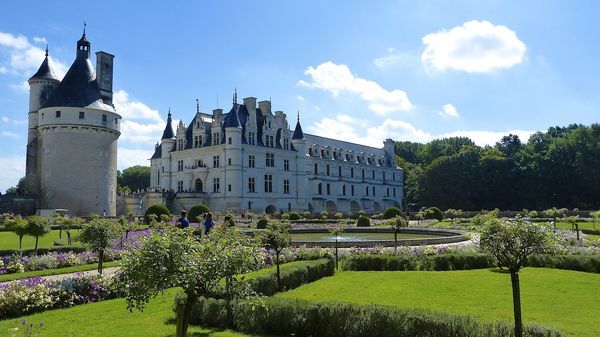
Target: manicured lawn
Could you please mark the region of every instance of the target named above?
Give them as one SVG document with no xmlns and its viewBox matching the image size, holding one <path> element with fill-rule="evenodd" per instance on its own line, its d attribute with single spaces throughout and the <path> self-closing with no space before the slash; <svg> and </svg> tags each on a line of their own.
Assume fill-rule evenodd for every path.
<svg viewBox="0 0 600 337">
<path fill-rule="evenodd" d="M 33 277 L 55 275 L 70 273 L 74 273 L 84 271 L 93 270 L 97 269 L 97 264 L 88 264 L 84 265 L 61 268 L 41 270 L 24 272 L 25 273 L 17 273 L 0 275 L 0 282 L 20 279 Z M 120 261 L 113 261 L 111 262 L 105 262 L 103 265 L 104 268 L 114 267 L 120 265 Z"/>
<path fill-rule="evenodd" d="M 596 223 L 595 225 L 593 222 L 578 222 L 579 228 L 581 230 L 583 229 L 594 230 L 594 224 L 596 228 L 596 230 L 600 229 L 600 225 Z M 563 222 L 557 221 L 557 227 L 568 229 L 572 228 L 571 224 L 567 222 Z M 550 226 L 552 226 L 552 224 L 550 221 Z"/>
<path fill-rule="evenodd" d="M 0 232 L 0 250 L 5 249 L 19 249 L 19 239 L 17 235 L 12 232 Z M 54 247 L 54 241 L 59 240 L 59 230 L 53 230 L 44 236 L 39 238 L 38 248 L 50 248 Z M 22 249 L 33 249 L 35 246 L 35 237 L 27 236 L 23 236 Z M 66 246 L 66 234 L 63 230 L 61 243 L 62 241 Z M 72 237 L 77 234 L 77 230 L 72 230 L 71 233 Z M 80 246 L 80 242 L 73 242 L 73 246 Z"/>
<path fill-rule="evenodd" d="M 0 321 L 0 336 L 9 336 L 9 329 L 20 326 L 22 319 L 36 323 L 43 322 L 45 326 L 42 336 L 47 337 L 128 337 L 161 337 L 174 336 L 175 332 L 173 308 L 175 289 L 165 292 L 164 297 L 160 297 L 150 302 L 143 312 L 136 310 L 130 313 L 127 309 L 125 299 L 110 300 L 64 309 L 53 310 L 16 319 Z M 191 326 L 189 332 L 189 336 L 202 337 L 223 337 L 252 336 L 235 332 Z"/>
<path fill-rule="evenodd" d="M 418 308 L 460 314 L 469 314 L 485 320 L 500 320 L 513 321 L 510 275 L 484 269 L 480 270 L 437 272 L 420 272 L 416 271 L 402 272 L 339 272 L 333 277 L 329 277 L 275 296 L 317 301 L 341 301 L 366 304 L 372 303 L 393 306 Z M 597 320 L 600 316 L 600 275 L 596 274 L 541 268 L 526 268 L 521 273 L 521 283 L 523 318 L 525 322 L 534 322 L 557 328 L 570 336 L 592 337 L 598 335 Z"/>
</svg>

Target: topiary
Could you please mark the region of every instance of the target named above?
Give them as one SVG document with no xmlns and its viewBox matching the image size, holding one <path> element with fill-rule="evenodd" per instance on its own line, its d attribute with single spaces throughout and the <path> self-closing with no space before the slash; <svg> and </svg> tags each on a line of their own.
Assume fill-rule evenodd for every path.
<svg viewBox="0 0 600 337">
<path fill-rule="evenodd" d="M 296 221 L 300 219 L 300 217 L 298 213 L 296 212 L 291 212 L 289 216 L 289 220 L 294 221 Z"/>
<path fill-rule="evenodd" d="M 370 220 L 368 217 L 364 216 L 359 216 L 359 217 L 356 224 L 358 228 L 359 227 L 370 227 Z"/>
<path fill-rule="evenodd" d="M 200 215 L 201 217 L 204 213 L 208 213 L 211 211 L 210 210 L 206 205 L 202 204 L 197 204 L 189 209 L 188 212 L 188 219 L 192 222 L 201 222 Z"/>
<path fill-rule="evenodd" d="M 395 207 L 388 207 L 383 213 L 383 219 L 389 219 L 397 217 L 402 215 L 402 211 L 399 208 Z"/>
<path fill-rule="evenodd" d="M 231 215 L 227 215 L 226 217 L 225 215 L 224 222 L 223 222 L 226 226 L 231 227 L 235 227 L 235 223 L 234 219 Z"/>
<path fill-rule="evenodd" d="M 266 229 L 266 228 L 268 224 L 268 219 L 263 217 L 257 221 L 257 226 L 256 224 L 257 229 Z"/>
<path fill-rule="evenodd" d="M 147 215 L 154 214 L 155 214 L 157 218 L 160 218 L 162 214 L 170 216 L 172 214 L 171 213 L 168 208 L 164 205 L 160 204 L 156 204 L 151 206 L 146 210 L 144 217 L 144 221 L 145 225 L 150 223 L 150 219 Z"/>
<path fill-rule="evenodd" d="M 424 216 L 427 219 L 437 219 L 435 220 L 442 221 L 443 219 L 443 214 L 439 208 L 435 207 L 430 207 L 425 211 Z"/>
</svg>

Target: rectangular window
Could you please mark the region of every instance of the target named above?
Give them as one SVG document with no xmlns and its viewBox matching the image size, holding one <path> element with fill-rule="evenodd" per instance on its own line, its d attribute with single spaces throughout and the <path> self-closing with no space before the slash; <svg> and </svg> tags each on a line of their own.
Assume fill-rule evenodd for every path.
<svg viewBox="0 0 600 337">
<path fill-rule="evenodd" d="M 202 146 L 202 137 L 201 135 L 197 135 L 195 136 L 194 137 L 194 148 L 197 148 Z"/>
<path fill-rule="evenodd" d="M 289 180 L 285 179 L 287 180 L 284 180 L 284 187 L 283 185 L 284 194 L 290 194 L 290 187 Z"/>
<path fill-rule="evenodd" d="M 183 150 L 184 148 L 184 143 L 183 139 L 178 139 L 177 142 L 177 149 L 179 150 Z"/>
<path fill-rule="evenodd" d="M 220 144 L 220 134 L 218 133 L 213 133 L 213 137 L 212 141 L 213 145 L 217 145 Z"/>
<path fill-rule="evenodd" d="M 178 171 L 183 171 L 183 160 L 180 160 L 176 163 L 178 163 Z"/>
<path fill-rule="evenodd" d="M 322 185 L 320 182 L 318 185 L 318 189 L 317 194 L 320 195 L 322 194 Z"/>
<path fill-rule="evenodd" d="M 284 171 L 289 171 L 289 160 L 285 159 L 284 162 Z"/>
<path fill-rule="evenodd" d="M 253 145 L 255 145 L 255 137 L 256 137 L 254 132 L 249 132 L 248 135 L 248 144 Z"/>
<path fill-rule="evenodd" d="M 213 178 L 213 192 L 215 193 L 220 192 L 220 178 Z"/>
<path fill-rule="evenodd" d="M 375 186 L 372 186 L 372 195 L 375 196 Z"/>
<path fill-rule="evenodd" d="M 287 139 L 284 139 L 284 148 L 285 150 L 289 150 L 290 149 L 289 144 L 289 139 L 285 138 Z"/>
<path fill-rule="evenodd" d="M 366 178 L 365 177 L 365 171 L 366 170 L 362 169 L 362 179 Z"/>
<path fill-rule="evenodd" d="M 81 111 L 79 113 L 79 119 L 84 119 L 85 117 L 85 112 Z"/>
<path fill-rule="evenodd" d="M 385 171 L 382 171 L 382 180 L 386 181 L 385 180 L 386 178 Z"/>
<path fill-rule="evenodd" d="M 395 181 L 395 173 L 393 173 L 392 180 L 393 181 Z"/>
<path fill-rule="evenodd" d="M 272 186 L 273 182 L 272 175 L 268 174 L 266 175 L 264 175 L 264 191 L 267 193 L 271 193 L 272 191 Z"/>
<path fill-rule="evenodd" d="M 329 176 L 330 174 L 330 166 L 328 165 L 326 165 L 326 175 Z"/>
<path fill-rule="evenodd" d="M 372 174 L 372 179 L 375 180 L 375 172 L 373 169 Z"/>
<path fill-rule="evenodd" d="M 102 117 L 102 122 L 107 122 L 107 115 L 103 114 Z"/>
<path fill-rule="evenodd" d="M 61 118 L 61 111 L 56 111 L 56 118 Z"/>
<path fill-rule="evenodd" d="M 342 195 L 345 196 L 346 194 L 346 185 L 343 185 L 342 188 Z"/>
<path fill-rule="evenodd" d="M 178 181 L 177 184 L 177 192 L 183 192 L 183 181 Z"/>
<path fill-rule="evenodd" d="M 314 173 L 315 175 L 318 174 L 318 165 L 316 162 L 314 165 Z"/>
<path fill-rule="evenodd" d="M 396 197 L 396 190 L 397 189 L 393 188 L 393 196 Z"/>
<path fill-rule="evenodd" d="M 341 177 L 342 175 L 342 168 L 340 165 L 338 168 L 338 176 Z"/>
<path fill-rule="evenodd" d="M 386 190 L 386 197 L 389 197 L 390 195 L 389 190 L 390 192 L 389 188 L 389 186 Z"/>
<path fill-rule="evenodd" d="M 232 164 L 232 159 L 230 158 L 228 158 L 228 165 L 231 166 Z"/>
<path fill-rule="evenodd" d="M 353 185 L 351 185 L 351 195 L 354 196 L 355 194 L 355 186 Z"/>
<path fill-rule="evenodd" d="M 253 155 L 249 155 L 248 163 L 248 167 L 253 168 L 255 167 L 255 156 Z"/>
<path fill-rule="evenodd" d="M 228 144 L 231 145 L 232 143 L 232 137 L 228 137 Z"/>
<path fill-rule="evenodd" d="M 201 160 L 197 160 L 196 164 L 198 168 L 199 167 L 205 167 L 204 162 L 203 164 L 203 160 L 199 159 Z"/>
<path fill-rule="evenodd" d="M 354 178 L 354 168 L 351 168 L 351 178 Z"/>
<path fill-rule="evenodd" d="M 274 153 L 266 153 L 266 166 L 269 167 L 274 167 Z"/>
<path fill-rule="evenodd" d="M 219 155 L 215 155 L 217 156 L 213 156 L 213 167 L 216 168 L 220 167 L 220 160 Z"/>
<path fill-rule="evenodd" d="M 230 184 L 228 184 L 228 190 L 230 193 L 232 189 L 232 185 Z"/>
<path fill-rule="evenodd" d="M 253 193 L 255 192 L 255 178 L 253 177 L 249 177 L 248 180 L 248 192 Z"/>
<path fill-rule="evenodd" d="M 330 185 L 328 182 L 326 186 L 327 191 L 327 195 L 330 195 L 331 194 L 331 190 Z"/>
<path fill-rule="evenodd" d="M 365 192 L 366 196 L 369 196 L 369 189 L 367 185 L 366 188 Z"/>
</svg>

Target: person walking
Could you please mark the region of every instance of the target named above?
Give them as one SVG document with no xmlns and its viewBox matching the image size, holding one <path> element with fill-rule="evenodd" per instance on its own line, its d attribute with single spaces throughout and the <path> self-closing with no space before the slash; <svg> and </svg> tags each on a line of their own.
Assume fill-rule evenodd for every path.
<svg viewBox="0 0 600 337">
<path fill-rule="evenodd" d="M 180 229 L 182 229 L 186 228 L 190 226 L 189 221 L 187 218 L 187 212 L 185 209 L 181 211 L 181 216 L 176 222 L 176 227 Z"/>
<path fill-rule="evenodd" d="M 209 212 L 209 213 L 206 214 L 206 218 L 204 222 L 205 231 L 205 235 L 208 235 L 212 227 L 214 227 L 213 214 Z"/>
</svg>

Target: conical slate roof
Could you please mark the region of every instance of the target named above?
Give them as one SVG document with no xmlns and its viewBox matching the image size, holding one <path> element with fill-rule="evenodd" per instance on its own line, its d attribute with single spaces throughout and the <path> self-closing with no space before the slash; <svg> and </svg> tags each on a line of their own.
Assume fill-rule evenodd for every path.
<svg viewBox="0 0 600 337">
<path fill-rule="evenodd" d="M 49 64 L 49 60 L 47 52 L 46 51 L 46 56 L 40 67 L 37 71 L 29 80 L 38 79 L 42 79 L 53 80 L 58 81 L 58 78 L 57 78 Z"/>
<path fill-rule="evenodd" d="M 300 124 L 300 122 L 298 119 L 292 138 L 293 140 L 300 139 L 298 140 L 304 139 L 304 136 L 303 131 Z"/>
<path fill-rule="evenodd" d="M 239 105 L 235 104 L 234 105 L 226 117 L 223 124 L 223 128 L 240 128 L 241 126 L 237 111 L 238 110 L 238 106 Z"/>
<path fill-rule="evenodd" d="M 175 138 L 174 132 L 172 126 L 172 120 L 171 113 L 169 110 L 167 121 L 167 123 L 161 139 L 170 139 Z"/>
<path fill-rule="evenodd" d="M 96 75 L 91 62 L 88 58 L 77 57 L 62 81 L 52 94 L 46 103 L 45 107 L 63 106 L 74 107 L 85 107 L 96 101 L 101 99 L 100 90 L 96 80 Z"/>
</svg>

